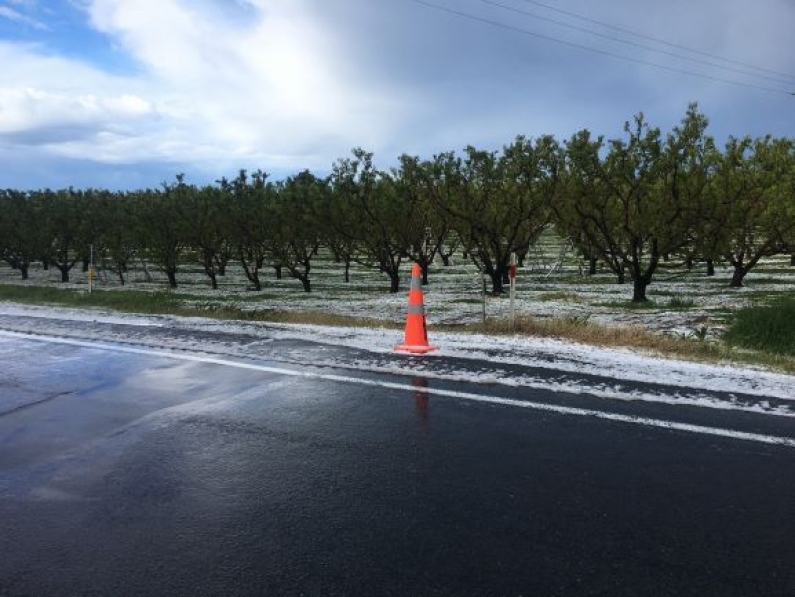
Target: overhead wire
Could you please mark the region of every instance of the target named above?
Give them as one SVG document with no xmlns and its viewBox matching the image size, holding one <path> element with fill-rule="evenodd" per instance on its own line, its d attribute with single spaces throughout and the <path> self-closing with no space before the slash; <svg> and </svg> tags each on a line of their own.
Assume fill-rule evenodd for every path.
<svg viewBox="0 0 795 597">
<path fill-rule="evenodd" d="M 654 67 L 666 71 L 741 87 L 750 88 L 768 92 L 795 96 L 795 93 L 780 89 L 706 74 L 666 65 L 651 61 L 624 55 L 604 49 L 569 41 L 552 36 L 487 18 L 441 5 L 425 0 L 409 0 L 412 2 L 439 11 L 454 15 L 464 19 L 483 23 L 495 27 L 504 29 L 586 51 L 595 53 L 637 64 Z"/>
<path fill-rule="evenodd" d="M 586 22 L 604 27 L 619 32 L 631 35 L 635 37 L 670 47 L 679 49 L 713 59 L 743 67 L 761 71 L 795 80 L 795 74 L 783 72 L 731 59 L 715 54 L 681 44 L 676 43 L 653 36 L 637 32 L 630 29 L 587 17 L 583 15 L 567 10 L 556 7 L 537 0 L 519 0 L 525 3 L 530 4 Z"/>
<path fill-rule="evenodd" d="M 789 80 L 762 74 L 758 74 L 734 67 L 722 65 L 711 61 L 693 57 L 678 53 L 652 47 L 646 44 L 635 42 L 599 32 L 588 28 L 579 26 L 524 10 L 492 0 L 477 0 L 483 3 L 525 16 L 588 34 L 608 40 L 687 61 L 712 67 L 748 76 L 789 85 L 795 85 L 795 80 Z M 757 68 L 755 67 L 743 67 L 747 68 Z"/>
</svg>

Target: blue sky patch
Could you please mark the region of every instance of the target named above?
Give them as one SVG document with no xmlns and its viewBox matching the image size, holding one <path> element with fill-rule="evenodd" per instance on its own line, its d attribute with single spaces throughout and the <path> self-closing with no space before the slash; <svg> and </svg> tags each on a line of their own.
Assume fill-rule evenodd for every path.
<svg viewBox="0 0 795 597">
<path fill-rule="evenodd" d="M 107 72 L 120 75 L 135 74 L 139 68 L 111 38 L 91 27 L 86 11 L 74 2 L 67 0 L 52 0 L 43 5 L 39 2 L 28 1 L 16 3 L 0 2 L 0 40 L 31 44 L 35 44 L 44 54 L 65 57 L 91 64 Z M 9 16 L 15 13 L 20 16 Z"/>
</svg>

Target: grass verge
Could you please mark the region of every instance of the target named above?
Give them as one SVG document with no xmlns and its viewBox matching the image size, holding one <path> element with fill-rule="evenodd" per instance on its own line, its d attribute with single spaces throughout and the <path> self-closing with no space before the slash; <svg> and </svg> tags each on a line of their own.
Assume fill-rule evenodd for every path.
<svg viewBox="0 0 795 597">
<path fill-rule="evenodd" d="M 265 308 L 242 307 L 236 301 L 204 300 L 196 303 L 193 295 L 169 291 L 150 292 L 129 290 L 97 291 L 90 294 L 82 290 L 52 288 L 28 286 L 0 285 L 0 299 L 23 304 L 60 306 L 78 308 L 105 308 L 127 313 L 173 315 L 192 317 L 207 317 L 226 320 L 258 321 L 276 323 L 295 323 L 315 325 L 399 328 L 403 324 L 385 322 L 377 319 L 346 316 L 312 311 L 283 311 Z"/>
<path fill-rule="evenodd" d="M 724 338 L 727 343 L 744 348 L 767 351 L 784 355 L 795 356 L 795 297 L 784 297 L 776 300 L 771 304 L 762 306 L 758 305 L 744 308 L 736 313 Z"/>
<path fill-rule="evenodd" d="M 566 339 L 600 347 L 636 349 L 654 352 L 668 358 L 677 358 L 708 363 L 730 362 L 744 365 L 761 366 L 795 375 L 795 358 L 788 355 L 759 349 L 751 351 L 739 349 L 734 345 L 724 342 L 706 342 L 695 334 L 690 337 L 663 335 L 653 333 L 640 326 L 607 326 L 589 321 L 587 317 L 572 317 L 550 318 L 521 317 L 513 324 L 508 320 L 489 320 L 485 323 L 472 324 L 464 327 L 469 331 L 487 334 L 520 335 Z"/>
</svg>

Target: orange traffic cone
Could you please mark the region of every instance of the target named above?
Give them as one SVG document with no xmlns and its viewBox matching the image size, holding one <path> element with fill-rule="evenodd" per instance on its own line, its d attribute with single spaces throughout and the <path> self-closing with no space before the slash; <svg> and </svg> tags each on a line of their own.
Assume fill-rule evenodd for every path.
<svg viewBox="0 0 795 597">
<path fill-rule="evenodd" d="M 428 344 L 427 332 L 421 276 L 421 267 L 415 263 L 412 270 L 412 277 L 405 331 L 404 343 L 396 346 L 394 350 L 398 351 L 422 354 L 438 349 Z"/>
</svg>

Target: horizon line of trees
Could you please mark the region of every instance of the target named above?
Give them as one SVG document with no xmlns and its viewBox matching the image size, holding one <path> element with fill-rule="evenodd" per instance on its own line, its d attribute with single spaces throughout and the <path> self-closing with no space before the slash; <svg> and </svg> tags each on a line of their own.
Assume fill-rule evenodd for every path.
<svg viewBox="0 0 795 597">
<path fill-rule="evenodd" d="M 263 170 L 203 186 L 189 185 L 182 174 L 159 188 L 116 192 L 98 189 L 0 190 L 0 257 L 27 278 L 31 262 L 57 268 L 66 283 L 76 263 L 88 267 L 89 249 L 125 283 L 126 270 L 137 261 L 153 264 L 164 272 L 172 288 L 177 288 L 177 274 L 188 257 L 199 261 L 213 289 L 231 261 L 239 262 L 253 290 L 262 290 L 264 269 L 273 268 L 278 278 L 286 272 L 310 292 L 312 264 L 322 245 L 343 268 L 346 282 L 353 262 L 376 269 L 389 277 L 390 293 L 400 290 L 400 267 L 406 260 L 420 264 L 426 284 L 429 266 L 438 255 L 446 265 L 454 251 L 459 250 L 490 278 L 494 295 L 504 292 L 512 252 L 523 260 L 543 230 L 551 224 L 588 261 L 594 274 L 600 262 L 615 274 L 617 283 L 633 282 L 633 301 L 643 301 L 662 260 L 678 260 L 688 268 L 702 262 L 710 276 L 719 262 L 733 267 L 732 287 L 742 286 L 744 278 L 762 258 L 795 250 L 795 142 L 788 138 L 730 138 L 721 149 L 707 133 L 708 119 L 691 103 L 679 125 L 664 135 L 640 114 L 625 124 L 623 137 L 609 140 L 583 129 L 562 143 L 547 135 L 534 140 L 520 136 L 497 152 L 467 147 L 461 156 L 449 151 L 425 160 L 402 154 L 395 169 L 378 170 L 371 154 L 359 148 L 335 163 L 329 176 L 320 178 L 307 170 L 274 183 Z"/>
</svg>

